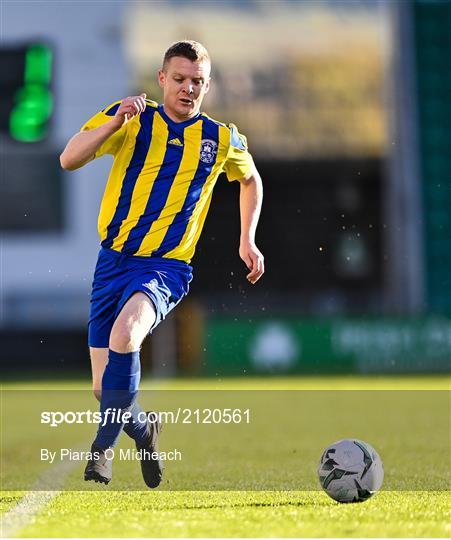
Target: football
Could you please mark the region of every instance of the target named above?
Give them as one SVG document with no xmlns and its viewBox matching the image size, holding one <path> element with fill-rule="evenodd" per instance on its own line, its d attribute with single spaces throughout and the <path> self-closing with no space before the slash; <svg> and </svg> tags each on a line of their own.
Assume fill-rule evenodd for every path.
<svg viewBox="0 0 451 540">
<path fill-rule="evenodd" d="M 384 475 L 382 462 L 378 454 L 372 446 L 367 443 L 357 439 L 344 439 L 331 444 L 323 453 L 318 468 L 318 475 L 321 486 L 328 495 L 336 501 L 344 503 L 365 501 L 380 489 Z"/>
</svg>

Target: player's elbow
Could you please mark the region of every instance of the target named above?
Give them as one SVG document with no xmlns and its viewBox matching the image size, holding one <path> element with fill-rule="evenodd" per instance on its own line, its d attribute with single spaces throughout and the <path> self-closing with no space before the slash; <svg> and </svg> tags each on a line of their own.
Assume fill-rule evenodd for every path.
<svg viewBox="0 0 451 540">
<path fill-rule="evenodd" d="M 59 159 L 61 167 L 65 170 L 70 170 L 68 171 L 74 170 L 76 169 L 75 165 L 67 154 L 64 150 Z"/>
<path fill-rule="evenodd" d="M 60 156 L 60 164 L 61 166 L 64 170 L 73 171 L 79 168 L 84 165 L 84 162 L 80 162 L 76 160 L 68 153 L 66 148 L 66 150 L 64 150 Z"/>
<path fill-rule="evenodd" d="M 262 180 L 257 170 L 254 168 L 248 175 L 240 180 L 240 182 L 241 186 L 245 188 L 250 186 L 258 190 L 256 191 L 261 191 L 262 189 Z"/>
<path fill-rule="evenodd" d="M 240 179 L 240 183 L 245 184 L 243 185 L 254 183 L 260 183 L 261 185 L 261 178 L 259 173 L 255 165 L 256 164 L 253 164 L 247 175 Z"/>
</svg>

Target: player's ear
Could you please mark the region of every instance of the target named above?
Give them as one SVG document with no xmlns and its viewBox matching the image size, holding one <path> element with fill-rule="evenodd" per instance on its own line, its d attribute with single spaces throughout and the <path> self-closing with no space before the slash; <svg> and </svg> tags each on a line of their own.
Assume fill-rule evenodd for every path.
<svg viewBox="0 0 451 540">
<path fill-rule="evenodd" d="M 205 86 L 205 93 L 209 93 L 208 92 L 210 88 L 210 83 L 211 79 L 210 78 L 206 81 Z"/>
<path fill-rule="evenodd" d="M 165 83 L 166 75 L 164 71 L 163 70 L 159 70 L 158 73 L 158 82 L 160 87 L 163 88 Z"/>
</svg>

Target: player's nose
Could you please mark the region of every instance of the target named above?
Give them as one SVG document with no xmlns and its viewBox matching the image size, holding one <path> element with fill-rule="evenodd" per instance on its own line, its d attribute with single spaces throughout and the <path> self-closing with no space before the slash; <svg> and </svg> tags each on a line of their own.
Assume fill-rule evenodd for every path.
<svg viewBox="0 0 451 540">
<path fill-rule="evenodd" d="M 193 83 L 187 82 L 184 89 L 188 94 L 192 94 L 194 91 L 194 87 Z"/>
</svg>

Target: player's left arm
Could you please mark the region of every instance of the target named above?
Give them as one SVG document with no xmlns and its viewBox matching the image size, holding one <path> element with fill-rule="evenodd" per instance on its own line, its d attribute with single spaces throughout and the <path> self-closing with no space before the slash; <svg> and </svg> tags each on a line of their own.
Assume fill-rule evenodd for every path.
<svg viewBox="0 0 451 540">
<path fill-rule="evenodd" d="M 248 281 L 252 284 L 256 283 L 264 273 L 264 258 L 262 254 L 255 244 L 255 234 L 260 215 L 263 196 L 263 187 L 261 178 L 254 164 L 249 174 L 245 177 L 240 179 L 240 209 L 241 231 L 239 253 L 240 257 L 245 263 L 250 272 L 247 276 Z"/>
</svg>

